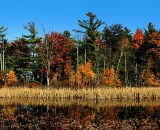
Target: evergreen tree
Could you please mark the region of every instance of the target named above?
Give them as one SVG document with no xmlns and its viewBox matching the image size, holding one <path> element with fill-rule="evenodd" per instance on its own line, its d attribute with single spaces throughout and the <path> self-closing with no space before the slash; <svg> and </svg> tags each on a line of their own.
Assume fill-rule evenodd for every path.
<svg viewBox="0 0 160 130">
<path fill-rule="evenodd" d="M 29 58 L 30 60 L 30 50 L 26 43 L 24 38 L 23 37 L 21 38 L 17 38 L 17 40 L 16 40 L 10 44 L 8 48 L 7 49 L 7 55 L 8 59 L 6 63 L 6 64 L 9 69 L 13 69 L 13 72 L 14 70 L 16 74 L 19 79 L 23 79 L 24 83 L 28 83 L 29 76 L 28 71 L 30 71 L 29 66 L 30 68 Z"/>
<path fill-rule="evenodd" d="M 82 45 L 83 50 L 86 50 L 86 58 L 87 58 L 86 60 L 90 59 L 91 60 L 96 60 L 97 56 L 98 56 L 97 49 L 99 45 L 96 41 L 101 35 L 101 34 L 98 30 L 100 26 L 104 24 L 104 22 L 102 22 L 102 20 L 97 19 L 97 16 L 91 12 L 89 12 L 85 14 L 89 17 L 89 20 L 78 20 L 78 25 L 84 29 L 84 31 L 78 30 L 73 30 L 73 31 L 82 33 L 84 35 L 83 46 Z"/>
<path fill-rule="evenodd" d="M 40 76 L 39 75 L 39 69 L 43 63 L 42 62 L 40 57 L 38 53 L 39 52 L 38 48 L 38 44 L 39 44 L 41 38 L 37 36 L 38 33 L 34 22 L 29 22 L 27 26 L 24 26 L 24 29 L 28 30 L 30 34 L 28 35 L 22 35 L 25 40 L 26 43 L 30 50 L 30 54 L 29 59 L 30 57 L 29 61 L 30 65 L 29 64 L 30 71 L 32 75 L 32 80 L 39 80 Z"/>
</svg>

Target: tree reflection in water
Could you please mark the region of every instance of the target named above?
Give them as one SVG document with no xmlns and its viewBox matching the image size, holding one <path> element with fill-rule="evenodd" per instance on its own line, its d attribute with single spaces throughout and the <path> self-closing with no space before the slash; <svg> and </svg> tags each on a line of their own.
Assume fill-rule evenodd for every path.
<svg viewBox="0 0 160 130">
<path fill-rule="evenodd" d="M 0 129 L 12 130 L 23 129 L 30 130 L 34 129 L 50 130 L 73 129 L 89 129 L 87 130 L 94 129 L 131 129 L 145 129 L 143 130 L 150 129 L 160 129 L 160 105 L 153 105 L 143 106 L 139 105 L 135 106 L 131 105 L 107 105 L 103 106 L 96 104 L 94 104 L 98 107 L 93 106 L 89 106 L 85 104 L 78 104 L 74 103 L 69 105 L 51 105 L 53 104 L 45 105 L 34 105 L 12 104 L 0 105 Z"/>
</svg>

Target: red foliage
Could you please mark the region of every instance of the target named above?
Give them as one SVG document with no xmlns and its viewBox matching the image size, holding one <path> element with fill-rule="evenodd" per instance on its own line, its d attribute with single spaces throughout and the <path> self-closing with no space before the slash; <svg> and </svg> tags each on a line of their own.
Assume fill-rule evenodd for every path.
<svg viewBox="0 0 160 130">
<path fill-rule="evenodd" d="M 66 56 L 65 62 L 64 71 L 67 76 L 69 76 L 70 73 L 73 69 L 72 63 L 71 56 Z"/>
<path fill-rule="evenodd" d="M 65 60 L 69 53 L 72 48 L 72 44 L 73 44 L 71 40 L 58 33 L 54 32 L 51 32 L 51 34 L 46 34 L 45 40 L 40 42 L 39 45 L 40 54 L 43 59 L 44 64 L 46 69 L 45 71 L 51 73 L 49 74 L 52 78 L 53 74 L 52 72 L 55 72 L 60 71 L 57 73 L 61 73 L 63 68 L 62 65 L 62 64 L 67 63 Z M 41 70 L 43 73 L 42 69 Z M 64 71 L 66 71 L 65 69 Z"/>
<path fill-rule="evenodd" d="M 143 35 L 142 30 L 138 29 L 135 34 L 134 37 L 133 48 L 138 49 L 139 49 L 143 41 L 143 37 L 144 39 Z"/>
</svg>

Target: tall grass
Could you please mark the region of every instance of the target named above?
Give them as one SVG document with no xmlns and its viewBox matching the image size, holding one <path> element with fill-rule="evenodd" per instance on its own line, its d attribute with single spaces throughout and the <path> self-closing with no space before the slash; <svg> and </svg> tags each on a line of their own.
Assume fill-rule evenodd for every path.
<svg viewBox="0 0 160 130">
<path fill-rule="evenodd" d="M 43 99 L 41 98 L 50 99 L 76 99 L 95 100 L 136 100 L 140 101 L 141 100 L 154 99 L 152 100 L 160 99 L 160 88 L 156 87 L 157 88 L 153 87 L 132 88 L 128 87 L 124 88 L 97 88 L 91 89 L 93 88 L 80 89 L 62 88 L 57 89 L 55 88 L 36 88 L 18 87 L 14 87 L 10 88 L 0 88 L 0 98 L 32 98 Z"/>
</svg>

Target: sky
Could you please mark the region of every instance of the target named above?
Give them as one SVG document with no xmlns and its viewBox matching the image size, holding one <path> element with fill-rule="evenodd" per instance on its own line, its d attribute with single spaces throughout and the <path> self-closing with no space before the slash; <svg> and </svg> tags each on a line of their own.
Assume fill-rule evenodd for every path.
<svg viewBox="0 0 160 130">
<path fill-rule="evenodd" d="M 83 30 L 78 24 L 78 20 L 88 20 L 88 17 L 86 15 L 87 12 L 91 12 L 97 16 L 97 18 L 105 22 L 105 25 L 99 28 L 99 31 L 103 30 L 103 28 L 107 25 L 109 26 L 113 24 L 121 24 L 125 27 L 129 28 L 134 35 L 137 28 L 142 29 L 147 28 L 149 21 L 154 25 L 156 29 L 160 29 L 160 0 L 0 0 L 0 25 L 9 28 L 6 32 L 6 37 L 8 40 L 10 42 L 16 39 L 16 37 L 20 37 L 24 34 L 28 34 L 28 31 L 23 28 L 23 25 L 27 26 L 28 22 L 34 22 L 39 33 L 38 35 L 43 37 L 44 33 L 43 28 L 44 28 L 46 33 L 54 31 L 61 33 L 66 30 L 70 31 L 73 38 L 77 35 L 71 30 L 75 29 L 79 30 Z"/>
</svg>

